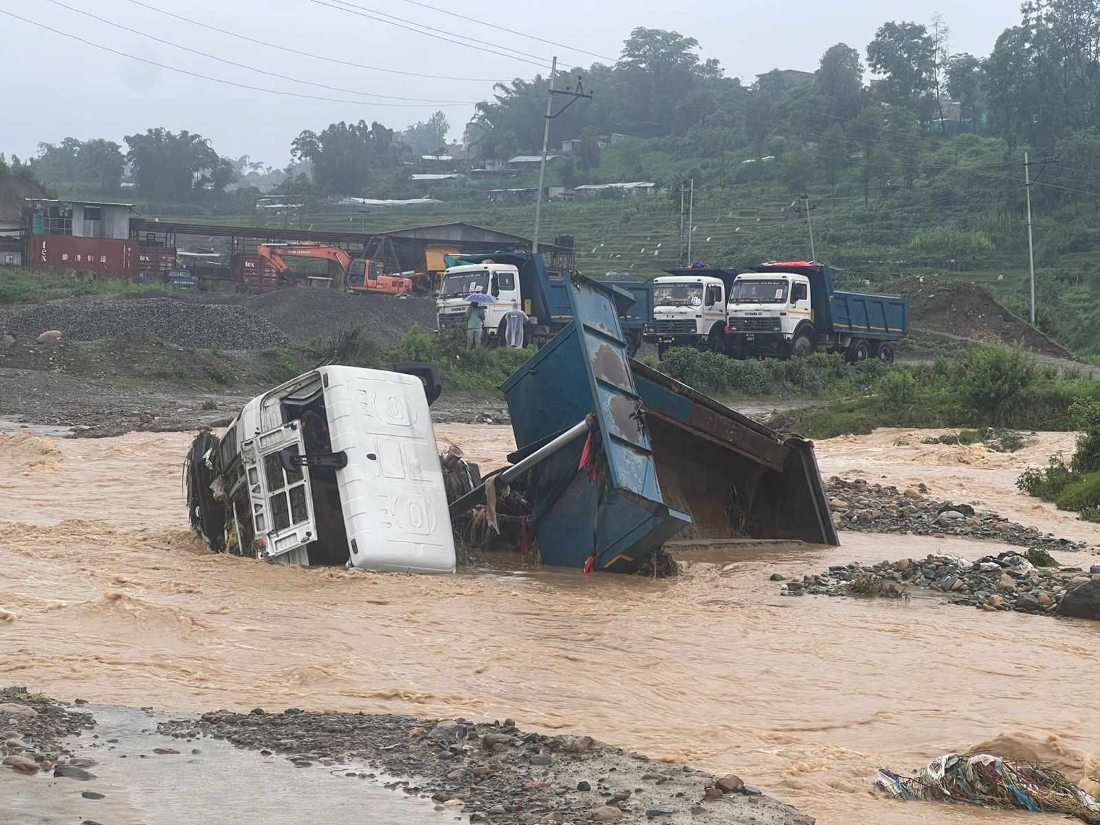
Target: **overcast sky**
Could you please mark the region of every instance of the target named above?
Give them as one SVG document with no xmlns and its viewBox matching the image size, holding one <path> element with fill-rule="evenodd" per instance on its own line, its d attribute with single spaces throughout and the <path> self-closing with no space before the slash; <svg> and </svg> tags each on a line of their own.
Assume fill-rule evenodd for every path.
<svg viewBox="0 0 1100 825">
<path fill-rule="evenodd" d="M 290 141 L 303 129 L 321 130 L 332 121 L 366 119 L 399 129 L 443 109 L 457 138 L 472 112 L 472 102 L 489 96 L 493 80 L 533 76 L 540 68 L 517 58 L 515 51 L 537 61 L 557 53 L 566 64 L 588 65 L 593 57 L 441 14 L 411 0 L 350 0 L 358 14 L 333 8 L 337 0 L 57 0 L 140 32 L 126 32 L 45 0 L 0 0 L 0 9 L 130 55 L 240 84 L 354 102 L 293 98 L 224 85 L 119 56 L 0 14 L 0 73 L 6 79 L 0 105 L 0 152 L 32 156 L 39 142 L 105 137 L 122 143 L 122 136 L 157 126 L 201 133 L 224 156 L 246 155 L 280 167 L 288 161 Z M 998 33 L 1018 21 L 1018 3 L 963 0 L 850 0 L 846 3 L 785 0 L 728 3 L 711 0 L 639 0 L 524 2 L 513 0 L 423 0 L 428 4 L 613 58 L 634 26 L 673 29 L 699 40 L 701 56 L 718 58 L 728 74 L 751 82 L 755 74 L 778 67 L 812 70 L 827 46 L 842 40 L 862 52 L 878 26 L 887 19 L 928 22 L 938 10 L 951 28 L 951 49 L 987 56 Z M 135 3 L 139 2 L 247 37 L 358 64 L 474 80 L 441 80 L 392 74 L 331 63 L 270 48 L 172 19 Z M 468 48 L 366 18 L 379 12 L 484 42 L 480 48 Z M 183 51 L 170 44 L 186 46 L 245 66 L 343 90 L 339 91 L 273 77 Z M 460 103 L 412 103 L 367 95 Z"/>
</svg>

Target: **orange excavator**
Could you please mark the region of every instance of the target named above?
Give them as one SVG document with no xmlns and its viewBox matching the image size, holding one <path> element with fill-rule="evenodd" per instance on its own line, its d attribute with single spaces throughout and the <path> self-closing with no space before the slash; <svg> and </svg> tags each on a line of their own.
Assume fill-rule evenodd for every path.
<svg viewBox="0 0 1100 825">
<path fill-rule="evenodd" d="M 262 244 L 257 246 L 257 254 L 272 265 L 283 280 L 297 282 L 284 257 L 298 257 L 328 260 L 331 282 L 349 292 L 378 292 L 395 295 L 407 294 L 412 291 L 412 281 L 407 277 L 384 275 L 382 262 L 365 259 L 353 259 L 344 251 L 336 247 L 321 245 L 297 245 L 281 246 Z M 332 275 L 334 269 L 338 269 L 338 274 Z"/>
</svg>

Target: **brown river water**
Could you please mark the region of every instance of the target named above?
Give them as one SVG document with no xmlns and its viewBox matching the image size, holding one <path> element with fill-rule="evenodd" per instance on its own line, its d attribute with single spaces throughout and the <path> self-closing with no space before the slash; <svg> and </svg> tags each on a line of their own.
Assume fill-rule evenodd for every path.
<svg viewBox="0 0 1100 825">
<path fill-rule="evenodd" d="M 837 563 L 949 552 L 975 557 L 1004 548 L 990 543 L 842 533 L 842 548 L 766 548 L 693 565 L 678 580 L 664 581 L 535 569 L 509 557 L 452 577 L 413 577 L 288 568 L 209 553 L 186 529 L 181 463 L 190 435 L 136 433 L 108 440 L 68 440 L 0 433 L 0 684 L 23 684 L 62 698 L 181 711 L 262 706 L 504 718 L 541 730 L 584 732 L 626 748 L 720 772 L 732 771 L 826 823 L 1023 822 L 1034 816 L 886 800 L 869 791 L 879 766 L 906 772 L 942 753 L 999 737 L 999 748 L 1057 764 L 1073 777 L 1100 776 L 1100 624 L 975 611 L 920 594 L 907 603 L 820 597 L 783 598 L 769 574 L 801 575 Z M 999 455 L 977 448 L 922 445 L 923 432 L 894 430 L 818 443 L 822 472 L 898 485 L 926 483 L 934 497 L 968 501 L 1059 535 L 1100 545 L 1100 525 L 1086 524 L 1017 493 L 1011 483 L 1023 468 L 1074 446 L 1071 434 L 1040 434 L 1021 454 Z M 509 427 L 437 425 L 438 439 L 457 443 L 485 468 L 497 465 L 512 446 Z M 1087 564 L 1099 557 L 1090 551 L 1060 554 L 1064 563 Z"/>
</svg>

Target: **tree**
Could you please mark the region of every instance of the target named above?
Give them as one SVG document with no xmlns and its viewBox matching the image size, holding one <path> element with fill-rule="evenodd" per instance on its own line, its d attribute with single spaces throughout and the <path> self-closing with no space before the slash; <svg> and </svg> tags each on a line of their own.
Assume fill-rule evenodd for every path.
<svg viewBox="0 0 1100 825">
<path fill-rule="evenodd" d="M 952 56 L 948 61 L 945 87 L 948 94 L 960 104 L 960 121 L 967 112 L 976 129 L 979 110 L 979 102 L 981 91 L 981 61 L 969 53 L 960 53 Z"/>
<path fill-rule="evenodd" d="M 3 153 L 0 153 L 0 177 L 7 176 L 11 174 L 11 169 L 7 162 L 5 157 Z"/>
<path fill-rule="evenodd" d="M 425 122 L 419 122 L 405 130 L 401 136 L 402 141 L 416 154 L 434 154 L 446 145 L 446 137 L 450 129 L 450 125 L 443 111 L 437 111 Z"/>
<path fill-rule="evenodd" d="M 126 136 L 125 141 L 129 149 L 126 158 L 131 164 L 138 189 L 146 197 L 174 200 L 189 200 L 200 196 L 208 189 L 220 195 L 234 177 L 233 161 L 219 157 L 208 140 L 184 130 L 176 134 L 162 128 L 148 129 L 145 134 Z"/>
<path fill-rule="evenodd" d="M 312 165 L 313 183 L 322 194 L 363 195 L 370 191 L 381 195 L 400 178 L 404 177 L 402 170 L 402 159 L 406 156 L 398 145 L 393 131 L 376 122 L 369 124 L 362 120 L 357 123 L 349 124 L 342 121 L 329 126 L 319 134 L 309 130 L 303 131 L 292 143 L 291 158 L 309 160 Z"/>
<path fill-rule="evenodd" d="M 849 119 L 858 114 L 861 104 L 864 67 L 856 50 L 843 43 L 838 43 L 826 50 L 820 59 L 819 66 L 814 77 L 814 88 L 819 98 L 823 100 L 830 113 L 839 119 Z"/>
<path fill-rule="evenodd" d="M 125 159 L 119 144 L 103 139 L 92 139 L 83 144 L 78 155 L 78 163 L 82 179 L 96 184 L 103 193 L 117 191 L 120 187 L 125 164 Z"/>
<path fill-rule="evenodd" d="M 849 165 L 850 159 L 849 148 L 844 136 L 844 131 L 839 124 L 834 124 L 826 131 L 817 147 L 817 160 L 834 192 L 841 172 Z"/>
<path fill-rule="evenodd" d="M 942 15 L 937 12 L 932 17 L 932 36 L 934 64 L 933 71 L 933 92 L 940 120 L 944 121 L 943 99 L 946 92 L 948 66 L 950 61 L 950 29 L 944 21 Z"/>
<path fill-rule="evenodd" d="M 881 98 L 888 103 L 909 105 L 914 108 L 935 89 L 936 55 L 936 44 L 924 25 L 910 22 L 887 22 L 880 27 L 867 49 L 868 62 L 873 71 L 883 76 Z"/>
</svg>

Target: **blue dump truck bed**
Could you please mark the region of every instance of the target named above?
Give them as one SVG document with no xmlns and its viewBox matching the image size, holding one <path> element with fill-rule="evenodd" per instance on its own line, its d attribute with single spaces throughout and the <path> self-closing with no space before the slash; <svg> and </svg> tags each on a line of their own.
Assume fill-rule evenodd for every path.
<svg viewBox="0 0 1100 825">
<path fill-rule="evenodd" d="M 575 275 L 563 281 L 573 320 L 502 386 L 508 402 L 517 449 L 512 457 L 517 474 L 525 466 L 525 496 L 531 508 L 530 521 L 544 564 L 581 568 L 590 559 L 595 569 L 630 573 L 647 563 L 669 538 L 780 538 L 835 545 L 837 538 L 811 443 L 798 438 L 783 439 L 778 433 L 627 357 L 618 292 L 612 286 Z"/>
<path fill-rule="evenodd" d="M 833 291 L 830 309 L 834 329 L 839 332 L 851 332 L 870 339 L 898 340 L 908 334 L 908 300 L 904 297 L 889 296 Z"/>
</svg>

